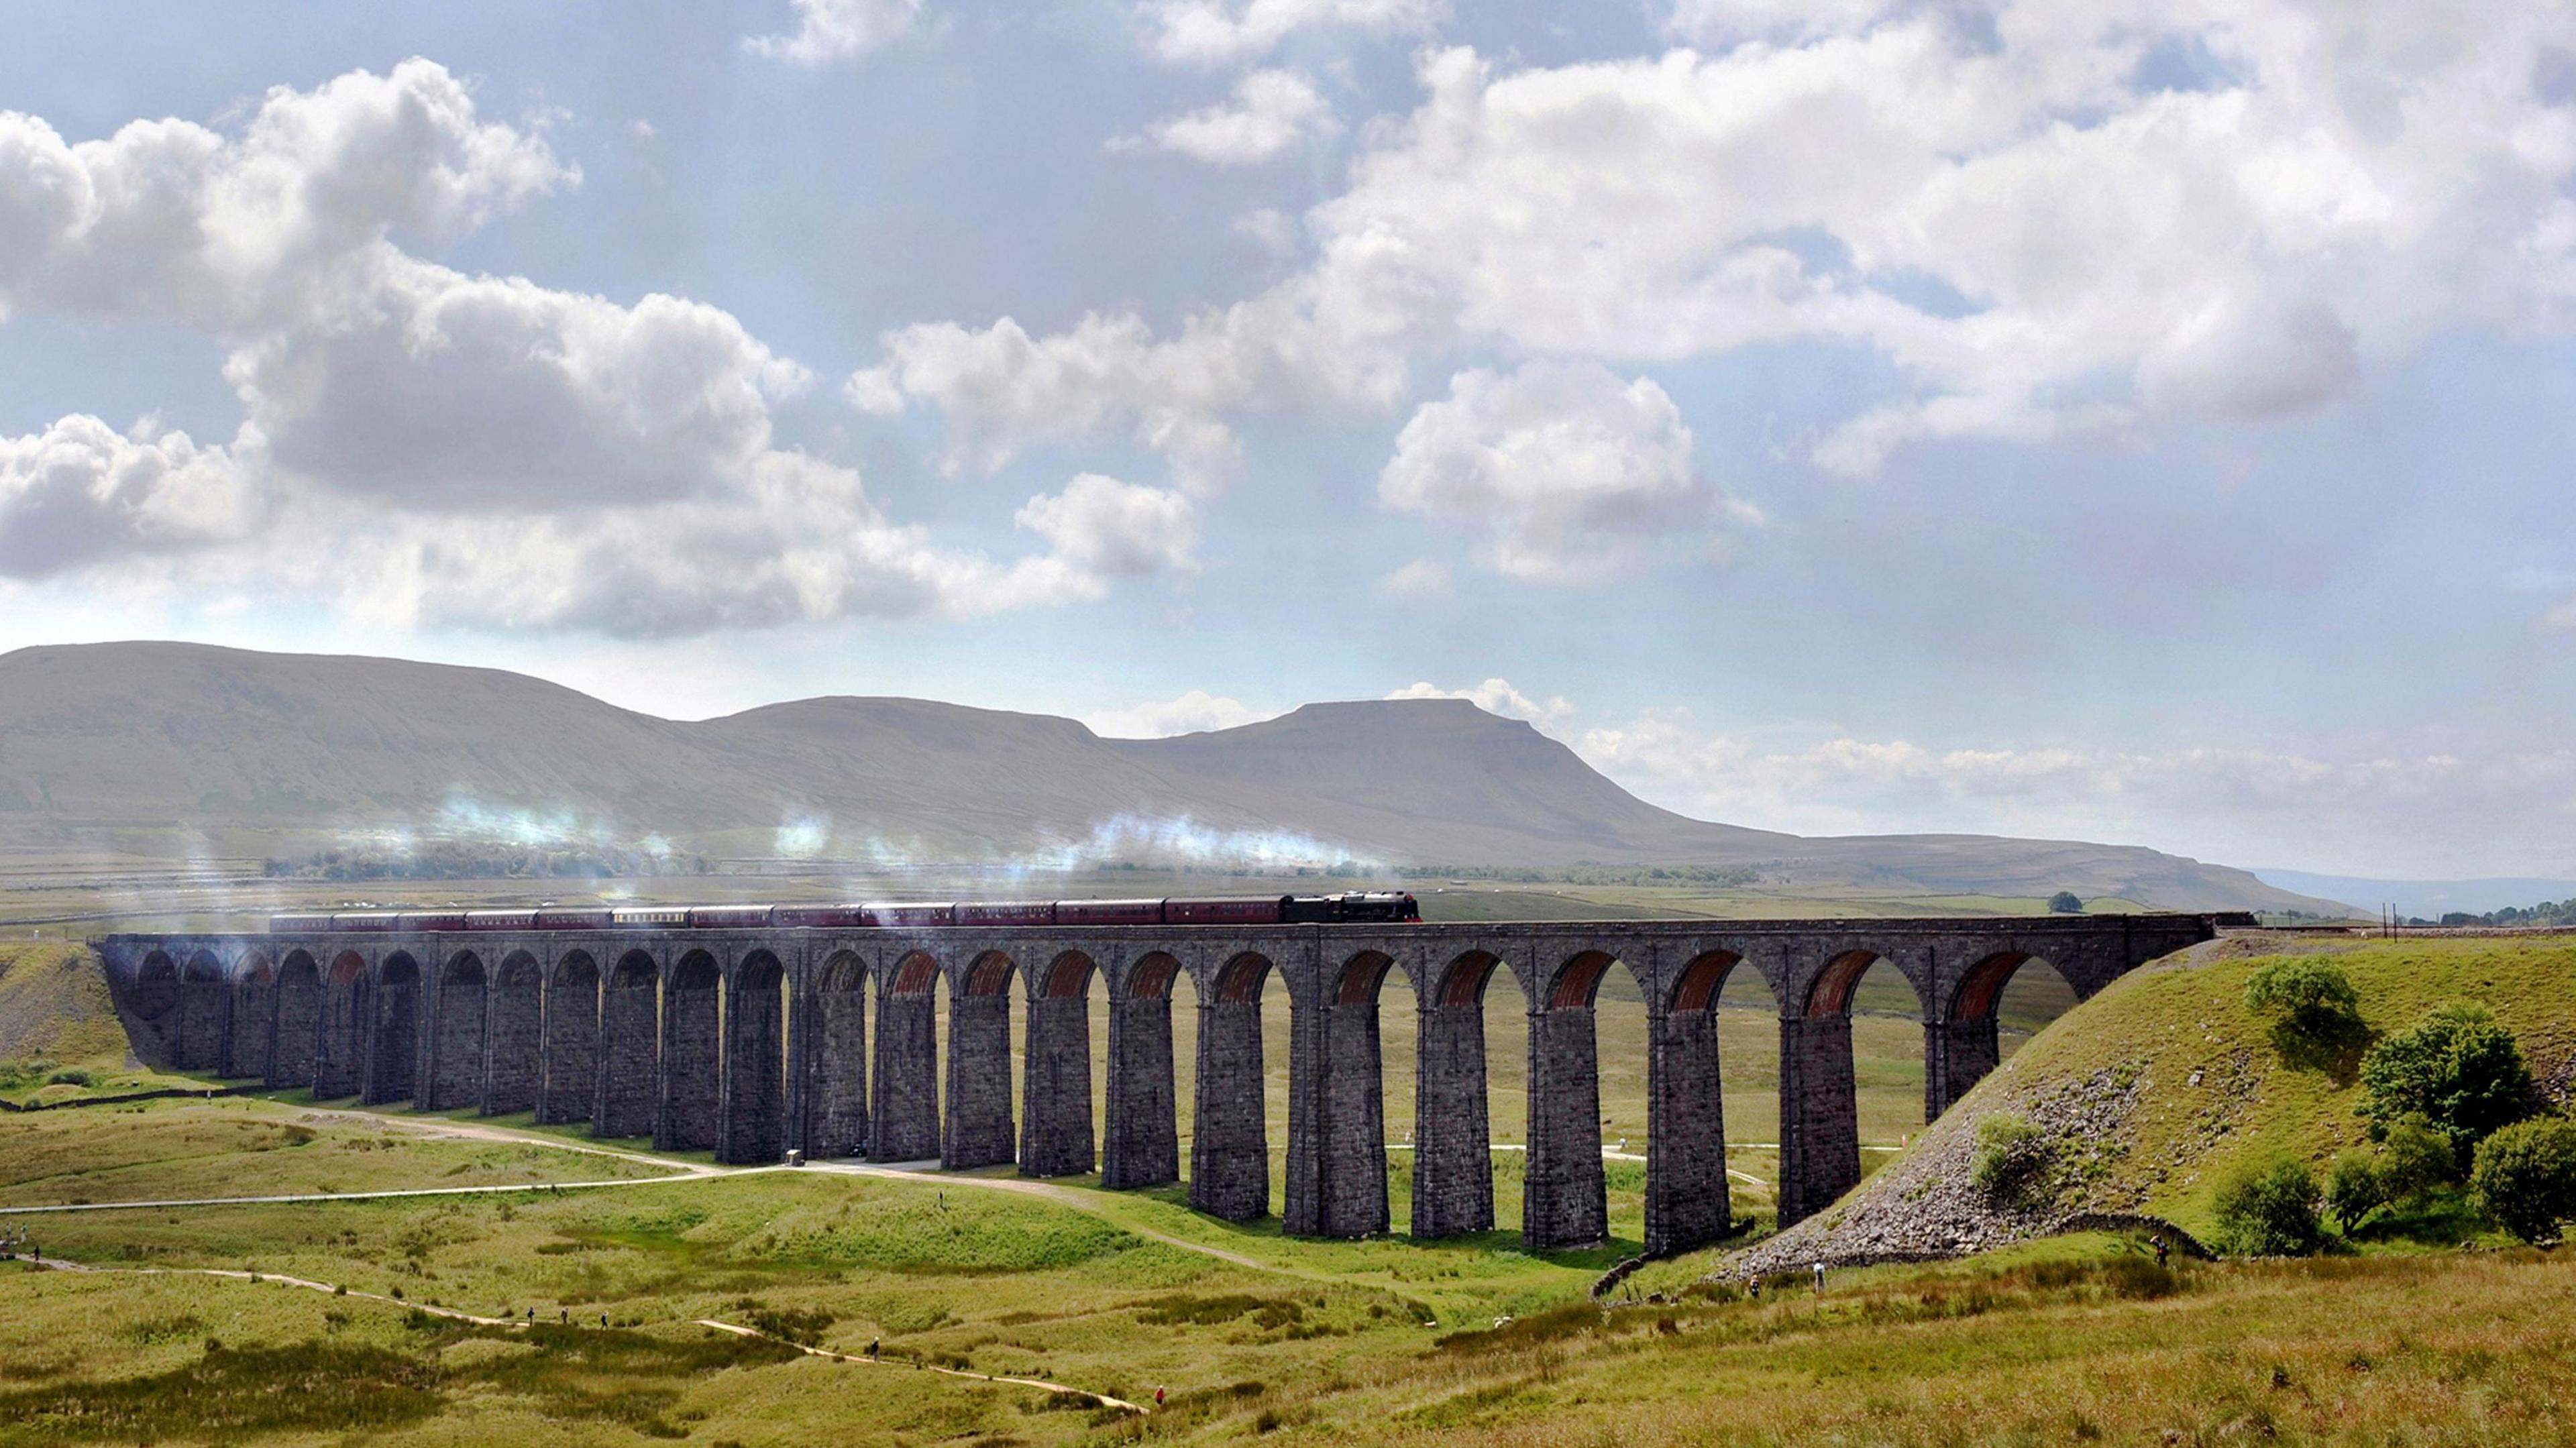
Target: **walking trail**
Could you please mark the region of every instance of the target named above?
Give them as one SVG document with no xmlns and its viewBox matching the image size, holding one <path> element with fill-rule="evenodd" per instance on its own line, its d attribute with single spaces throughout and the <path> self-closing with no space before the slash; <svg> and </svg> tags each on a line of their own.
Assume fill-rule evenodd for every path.
<svg viewBox="0 0 2576 1448">
<path fill-rule="evenodd" d="M 524 1330 L 535 1325 L 534 1320 L 482 1316 L 455 1309 L 406 1302 L 379 1294 L 282 1274 L 220 1269 L 103 1267 L 55 1260 L 37 1264 L 51 1270 L 88 1275 L 196 1275 L 256 1283 L 271 1282 L 323 1293 L 397 1305 L 440 1318 L 512 1330 Z M 1139 1414 L 1146 1412 L 1145 1406 L 1113 1396 L 1043 1379 L 987 1374 L 914 1362 L 915 1369 L 966 1380 L 1017 1385 L 1074 1396 L 1101 1406 Z M 694 1319 L 695 1325 L 735 1335 L 779 1343 L 803 1354 L 841 1364 L 899 1368 L 901 1362 L 841 1353 L 792 1342 L 747 1326 L 711 1319 Z"/>
<path fill-rule="evenodd" d="M 1330 1275 L 1305 1272 L 1149 1227 L 1126 1214 L 1111 1211 L 1093 1194 L 1038 1180 L 953 1174 L 938 1170 L 935 1162 L 905 1163 L 821 1162 L 794 1169 L 783 1165 L 725 1167 L 638 1151 L 572 1142 L 537 1132 L 466 1121 L 389 1117 L 372 1112 L 322 1109 L 312 1115 L 379 1126 L 392 1125 L 424 1136 L 540 1146 L 580 1154 L 619 1159 L 665 1170 L 664 1176 L 564 1182 L 79 1203 L 0 1207 L 0 1217 L 125 1210 L 165 1210 L 336 1201 L 355 1201 L 638 1188 L 690 1181 L 795 1170 L 905 1180 L 936 1185 L 1006 1191 L 1037 1197 L 1100 1217 L 1139 1237 L 1259 1272 L 1317 1282 L 1335 1281 Z"/>
</svg>

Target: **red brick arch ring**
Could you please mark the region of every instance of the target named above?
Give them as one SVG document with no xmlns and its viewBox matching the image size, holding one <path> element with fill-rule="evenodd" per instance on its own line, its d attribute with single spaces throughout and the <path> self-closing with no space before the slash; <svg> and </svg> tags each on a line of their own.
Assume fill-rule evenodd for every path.
<svg viewBox="0 0 2576 1448">
<path fill-rule="evenodd" d="M 1051 963 L 1038 983 L 1043 996 L 1053 999 L 1079 998 L 1087 994 L 1091 980 L 1097 968 L 1091 956 L 1079 950 L 1070 950 L 1062 953 Z"/>
<path fill-rule="evenodd" d="M 1442 1007 L 1481 1007 L 1489 984 L 1502 963 L 1499 957 L 1478 949 L 1456 957 L 1441 971 L 1434 995 L 1435 1003 Z"/>
<path fill-rule="evenodd" d="M 1180 962 L 1168 953 L 1156 951 L 1139 958 L 1126 974 L 1126 993 L 1129 999 L 1169 999 L 1175 982 L 1181 972 Z"/>
<path fill-rule="evenodd" d="M 1701 1012 L 1715 1007 L 1728 975 L 1735 966 L 1741 963 L 1742 956 L 1720 949 L 1709 951 L 1695 958 L 1676 980 L 1668 1008 L 1675 1013 Z"/>
<path fill-rule="evenodd" d="M 1620 963 L 1616 957 L 1604 951 L 1589 950 L 1577 954 L 1560 967 L 1547 994 L 1547 1010 L 1591 1009 L 1597 996 L 1597 991 L 1612 965 Z"/>
</svg>

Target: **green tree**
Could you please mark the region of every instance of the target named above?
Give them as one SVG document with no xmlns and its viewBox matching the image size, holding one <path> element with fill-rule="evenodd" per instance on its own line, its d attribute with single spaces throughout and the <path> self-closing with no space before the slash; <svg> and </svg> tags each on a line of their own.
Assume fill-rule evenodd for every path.
<svg viewBox="0 0 2576 1448">
<path fill-rule="evenodd" d="M 2220 1184 L 2215 1205 L 2220 1243 L 2229 1251 L 2241 1256 L 2292 1256 L 2313 1253 L 2324 1236 L 2317 1210 L 2319 1191 L 2307 1164 L 2286 1155 L 2275 1155 L 2243 1164 Z"/>
<path fill-rule="evenodd" d="M 2054 913 L 2082 913 L 2084 907 L 2081 898 L 2071 891 L 2060 890 L 2047 901 L 2047 909 Z"/>
<path fill-rule="evenodd" d="M 2560 1223 L 2576 1217 L 2576 1124 L 2561 1117 L 2543 1116 L 2501 1127 L 2479 1144 L 2470 1183 L 2472 1199 L 2478 1209 L 2515 1236 L 2529 1243 L 2556 1240 Z"/>
<path fill-rule="evenodd" d="M 2372 1211 L 2389 1203 L 2392 1197 L 2381 1160 L 2366 1149 L 2354 1148 L 2339 1154 L 2330 1166 L 2323 1192 L 2324 1205 L 2343 1234 L 2349 1236 Z"/>
<path fill-rule="evenodd" d="M 2461 1173 L 2448 1137 L 2436 1130 L 2420 1115 L 2409 1115 L 2388 1126 L 2381 1146 L 2380 1165 L 2392 1204 L 2405 1205 L 2416 1203 L 2436 1187 L 2458 1180 Z"/>
<path fill-rule="evenodd" d="M 2360 1069 L 2365 1092 L 2361 1113 L 2381 1128 L 2415 1114 L 2448 1139 L 2456 1155 L 2463 1156 L 2485 1135 L 2528 1114 L 2531 1074 L 2511 1033 L 2482 1008 L 2459 1003 L 2436 1009 L 2413 1029 L 2385 1038 L 2370 1050 Z"/>
<path fill-rule="evenodd" d="M 2244 998 L 2249 1012 L 2269 1021 L 2273 1047 L 2290 1065 L 2350 1069 L 2351 1058 L 2368 1042 L 2369 1030 L 2359 1011 L 2359 995 L 2344 971 L 2332 962 L 2314 956 L 2294 956 L 2267 963 L 2250 977 Z"/>
</svg>

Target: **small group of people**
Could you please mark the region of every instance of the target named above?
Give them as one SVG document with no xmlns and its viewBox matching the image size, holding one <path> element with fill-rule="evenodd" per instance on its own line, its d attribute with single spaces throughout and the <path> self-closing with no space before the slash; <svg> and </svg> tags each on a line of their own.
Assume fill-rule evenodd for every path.
<svg viewBox="0 0 2576 1448">
<path fill-rule="evenodd" d="M 1746 1280 L 1746 1291 L 1749 1299 L 1758 1305 L 1762 1297 L 1763 1279 L 1759 1271 L 1748 1270 Z M 1827 1279 L 1827 1268 L 1825 1262 L 1817 1261 L 1812 1265 L 1812 1278 L 1814 1290 L 1817 1296 L 1821 1297 L 1826 1293 Z"/>
</svg>

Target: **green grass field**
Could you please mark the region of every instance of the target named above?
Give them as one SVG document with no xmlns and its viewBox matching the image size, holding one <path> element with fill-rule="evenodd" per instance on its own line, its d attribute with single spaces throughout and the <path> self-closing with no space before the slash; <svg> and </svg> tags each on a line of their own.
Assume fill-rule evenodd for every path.
<svg viewBox="0 0 2576 1448">
<path fill-rule="evenodd" d="M 2154 1269 L 2132 1241 L 2075 1237 L 1967 1263 L 1839 1274 L 1822 1301 L 1791 1280 L 1754 1305 L 1730 1288 L 1604 1312 L 1581 1296 L 1591 1266 L 1533 1260 L 1503 1247 L 1296 1243 L 1201 1222 L 1167 1203 L 1125 1198 L 1130 1218 L 961 1181 L 937 1186 L 806 1171 L 503 1198 L 117 1213 L 41 1221 L 45 1253 L 115 1271 L 42 1273 L 0 1263 L 0 1443 L 241 1441 L 1016 1444 L 1285 1440 L 1384 1443 L 2549 1443 L 2576 1440 L 2576 1263 L 2529 1251 Z M 935 1374 L 914 1364 L 1049 1381 L 1166 1408 L 1138 1418 L 1031 1388 Z M 864 1361 L 835 1362 L 712 1333 L 704 1319 L 756 1326 Z M 504 1331 L 414 1313 L 424 1303 L 541 1325 Z M 1250 1267 L 1144 1237 L 1137 1227 L 1254 1259 Z M 278 1283 L 274 1273 L 350 1287 L 345 1297 Z"/>
</svg>

